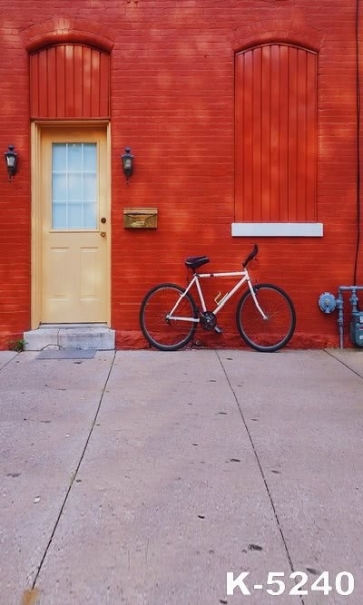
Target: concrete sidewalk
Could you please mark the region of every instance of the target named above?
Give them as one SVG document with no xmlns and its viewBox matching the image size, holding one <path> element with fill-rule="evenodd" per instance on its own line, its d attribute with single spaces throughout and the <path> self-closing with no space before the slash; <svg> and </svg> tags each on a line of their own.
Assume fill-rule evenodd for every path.
<svg viewBox="0 0 363 605">
<path fill-rule="evenodd" d="M 0 523 L 0 605 L 18 605 L 34 601 L 44 605 L 158 605 L 321 604 L 363 605 L 363 351 L 290 351 L 268 354 L 239 350 L 189 350 L 172 353 L 149 351 L 99 351 L 93 359 L 42 359 L 37 352 L 0 352 L 0 472 L 1 494 Z M 250 572 L 244 581 L 250 596 L 236 586 L 233 594 L 227 594 L 227 572 L 233 572 L 229 593 L 241 572 Z M 323 572 L 333 589 L 324 596 L 322 578 L 314 585 Z M 292 572 L 300 572 L 304 585 L 296 589 Z M 351 595 L 338 594 L 348 592 L 353 577 L 356 585 Z M 276 597 L 267 591 L 282 592 Z"/>
</svg>

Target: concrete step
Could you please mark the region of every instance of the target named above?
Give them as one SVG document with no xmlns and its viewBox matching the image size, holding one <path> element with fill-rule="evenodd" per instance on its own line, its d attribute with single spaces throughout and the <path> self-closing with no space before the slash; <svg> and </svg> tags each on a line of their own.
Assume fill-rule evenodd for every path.
<svg viewBox="0 0 363 605">
<path fill-rule="evenodd" d="M 115 331 L 107 327 L 106 324 L 96 323 L 98 324 L 41 324 L 38 329 L 28 331 L 24 333 L 23 337 L 26 343 L 25 350 L 34 351 L 40 351 L 46 349 L 70 349 L 93 350 L 115 350 Z"/>
</svg>

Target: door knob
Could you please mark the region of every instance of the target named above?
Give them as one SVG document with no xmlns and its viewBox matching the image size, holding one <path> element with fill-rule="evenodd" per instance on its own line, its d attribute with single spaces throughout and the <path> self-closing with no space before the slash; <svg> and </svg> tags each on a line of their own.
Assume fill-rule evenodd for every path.
<svg viewBox="0 0 363 605">
<path fill-rule="evenodd" d="M 100 236 L 104 238 L 106 237 L 106 232 L 102 231 L 101 233 L 100 231 Z"/>
<path fill-rule="evenodd" d="M 103 216 L 100 220 L 102 224 L 105 224 L 106 222 L 106 218 L 104 217 Z"/>
</svg>

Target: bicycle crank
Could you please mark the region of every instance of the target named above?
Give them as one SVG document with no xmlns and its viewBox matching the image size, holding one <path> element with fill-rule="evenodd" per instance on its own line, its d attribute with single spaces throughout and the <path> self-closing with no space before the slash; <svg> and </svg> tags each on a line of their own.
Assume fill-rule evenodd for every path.
<svg viewBox="0 0 363 605">
<path fill-rule="evenodd" d="M 207 312 L 200 312 L 200 321 L 201 325 L 204 330 L 211 331 L 215 329 L 217 324 L 217 319 L 214 313 L 209 311 L 205 311 Z"/>
</svg>

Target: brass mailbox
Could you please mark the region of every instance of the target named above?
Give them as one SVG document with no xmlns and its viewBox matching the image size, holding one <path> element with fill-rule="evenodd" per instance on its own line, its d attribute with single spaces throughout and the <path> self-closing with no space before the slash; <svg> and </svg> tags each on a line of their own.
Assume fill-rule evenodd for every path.
<svg viewBox="0 0 363 605">
<path fill-rule="evenodd" d="M 124 227 L 132 229 L 150 229 L 157 228 L 157 219 L 158 209 L 149 207 L 139 207 L 137 208 L 124 208 L 123 212 L 124 218 Z"/>
</svg>

